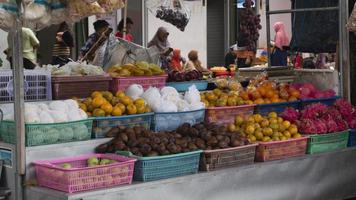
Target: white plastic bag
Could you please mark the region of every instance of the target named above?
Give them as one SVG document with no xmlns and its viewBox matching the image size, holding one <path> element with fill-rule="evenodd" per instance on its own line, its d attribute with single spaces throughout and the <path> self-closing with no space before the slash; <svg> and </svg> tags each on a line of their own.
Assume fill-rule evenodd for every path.
<svg viewBox="0 0 356 200">
<path fill-rule="evenodd" d="M 6 31 L 9 31 L 14 24 L 15 20 L 15 17 L 18 11 L 17 6 L 15 0 L 7 0 L 9 1 L 4 1 L 0 2 L 0 28 Z"/>
<path fill-rule="evenodd" d="M 25 3 L 25 9 L 24 18 L 27 20 L 31 20 L 31 21 L 35 20 L 39 20 L 41 18 L 45 16 L 48 11 L 49 7 L 49 1 L 45 0 L 34 0 L 32 1 L 27 2 L 29 3 Z"/>
<path fill-rule="evenodd" d="M 184 99 L 191 104 L 200 102 L 201 100 L 200 94 L 195 85 L 191 85 L 193 86 L 190 86 L 187 92 L 186 93 L 185 92 Z"/>
</svg>

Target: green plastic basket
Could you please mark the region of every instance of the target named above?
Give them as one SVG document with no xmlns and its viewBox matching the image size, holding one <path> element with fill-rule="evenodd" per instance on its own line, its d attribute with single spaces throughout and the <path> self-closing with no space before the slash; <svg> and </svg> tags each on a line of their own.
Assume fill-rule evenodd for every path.
<svg viewBox="0 0 356 200">
<path fill-rule="evenodd" d="M 153 119 L 154 113 L 143 113 L 145 114 L 130 115 L 115 117 L 102 117 L 96 118 L 94 119 L 93 128 L 93 133 L 92 137 L 95 138 L 102 138 L 106 137 L 106 134 L 114 127 L 121 126 L 128 127 L 141 126 L 148 130 L 150 130 Z"/>
<path fill-rule="evenodd" d="M 26 136 L 25 143 L 27 147 L 34 146 L 47 145 L 51 144 L 64 143 L 77 141 L 90 140 L 91 136 L 93 121 L 92 119 L 87 119 L 78 121 L 61 123 L 45 124 L 25 124 L 25 132 Z M 2 139 L 5 143 L 16 144 L 15 121 L 2 121 L 0 124 L 0 135 Z"/>
<path fill-rule="evenodd" d="M 310 154 L 323 153 L 346 148 L 348 143 L 349 133 L 348 131 L 343 131 L 345 132 L 340 132 L 327 134 L 321 135 L 311 135 L 308 140 L 308 144 L 307 153 Z"/>
<path fill-rule="evenodd" d="M 169 178 L 187 175 L 194 174 L 198 172 L 199 166 L 200 156 L 203 151 L 199 150 L 197 151 L 189 152 L 170 155 L 165 156 L 147 157 L 140 157 L 134 156 L 128 152 L 117 151 L 117 154 L 129 156 L 138 160 L 135 162 L 134 175 L 134 181 L 151 181 Z"/>
</svg>

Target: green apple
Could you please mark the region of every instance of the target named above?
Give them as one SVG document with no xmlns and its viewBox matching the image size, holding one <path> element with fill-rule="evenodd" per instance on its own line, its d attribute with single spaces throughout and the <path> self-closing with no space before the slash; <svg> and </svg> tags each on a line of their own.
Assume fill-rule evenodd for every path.
<svg viewBox="0 0 356 200">
<path fill-rule="evenodd" d="M 67 163 L 63 163 L 65 164 L 62 164 L 62 168 L 67 169 L 71 169 L 72 168 L 71 164 Z"/>
<path fill-rule="evenodd" d="M 92 157 L 88 159 L 87 162 L 88 166 L 94 166 L 99 165 L 99 161 L 98 158 L 94 157 Z"/>
<path fill-rule="evenodd" d="M 101 165 L 105 165 L 110 164 L 110 160 L 108 159 L 101 159 L 100 164 Z"/>
</svg>

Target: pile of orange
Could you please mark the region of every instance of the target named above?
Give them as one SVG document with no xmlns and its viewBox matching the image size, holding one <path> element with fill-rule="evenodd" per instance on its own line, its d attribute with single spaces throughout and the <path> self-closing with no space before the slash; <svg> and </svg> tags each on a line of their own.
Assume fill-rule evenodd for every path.
<svg viewBox="0 0 356 200">
<path fill-rule="evenodd" d="M 266 82 L 262 84 L 259 87 L 251 89 L 251 88 L 239 94 L 242 99 L 247 102 L 252 102 L 255 104 L 264 104 L 273 103 L 290 102 L 297 101 L 300 97 L 300 92 L 297 90 L 291 87 L 287 84 L 282 84 L 277 87 L 276 87 L 270 82 Z"/>
<path fill-rule="evenodd" d="M 95 91 L 90 96 L 83 100 L 79 101 L 79 105 L 81 109 L 85 111 L 89 116 L 97 117 L 114 116 L 141 114 L 151 112 L 151 110 L 146 104 L 145 100 L 141 98 L 134 100 L 130 97 L 126 96 L 124 92 L 118 91 L 115 95 L 110 92 L 106 91 Z"/>
<path fill-rule="evenodd" d="M 219 107 L 234 106 L 238 106 L 246 104 L 253 104 L 252 102 L 244 101 L 242 97 L 239 96 L 237 91 L 231 91 L 227 92 L 223 90 L 219 89 L 213 89 L 215 90 L 201 93 L 201 100 L 205 105 L 207 107 Z"/>
</svg>

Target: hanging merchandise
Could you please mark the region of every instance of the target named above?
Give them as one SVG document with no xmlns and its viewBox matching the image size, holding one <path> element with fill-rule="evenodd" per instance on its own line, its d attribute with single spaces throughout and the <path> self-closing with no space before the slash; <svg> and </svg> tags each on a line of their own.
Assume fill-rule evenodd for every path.
<svg viewBox="0 0 356 200">
<path fill-rule="evenodd" d="M 356 33 L 356 4 L 355 2 L 354 7 L 351 14 L 347 24 L 347 29 L 352 32 Z"/>
<path fill-rule="evenodd" d="M 41 18 L 45 17 L 49 11 L 49 7 L 50 3 L 49 0 L 32 0 L 30 1 L 24 1 L 25 10 L 24 15 L 25 20 L 29 20 L 33 21 L 34 20 L 38 20 Z"/>
<path fill-rule="evenodd" d="M 67 6 L 63 1 L 59 0 L 52 0 L 50 5 L 51 11 L 51 24 L 59 24 L 66 20 L 67 16 L 68 18 L 68 13 Z"/>
<path fill-rule="evenodd" d="M 262 27 L 260 23 L 261 22 L 260 15 L 257 15 L 253 8 L 252 7 L 254 6 L 254 2 L 250 0 L 246 0 L 242 5 L 246 8 L 241 11 L 241 19 L 242 19 L 240 23 L 240 33 L 245 37 L 243 37 L 246 41 L 246 45 L 249 51 L 256 51 L 257 47 L 257 42 L 259 38 L 259 30 L 263 28 Z"/>
<path fill-rule="evenodd" d="M 124 7 L 125 5 L 123 1 L 121 0 L 98 0 L 98 2 L 102 8 L 107 12 L 105 13 L 110 13 L 116 10 Z"/>
<path fill-rule="evenodd" d="M 190 12 L 184 5 L 183 1 L 181 0 L 165 0 L 158 4 L 151 3 L 151 7 L 148 3 L 148 7 L 151 12 L 158 18 L 162 20 L 175 26 L 182 31 L 184 31 L 186 26 L 189 22 L 190 16 Z"/>
<path fill-rule="evenodd" d="M 18 11 L 17 7 L 16 2 L 15 0 L 7 0 L 9 1 L 4 1 L 0 2 L 0 28 L 6 31 L 10 30 L 10 29 L 13 25 L 14 24 L 15 16 L 16 15 Z"/>
<path fill-rule="evenodd" d="M 85 0 L 71 0 L 69 1 L 68 2 L 68 6 L 70 18 L 74 21 L 78 21 L 82 18 L 87 17 L 93 15 L 98 15 L 103 14 L 106 12 L 105 11 L 100 5 L 97 1 L 89 2 Z"/>
</svg>

